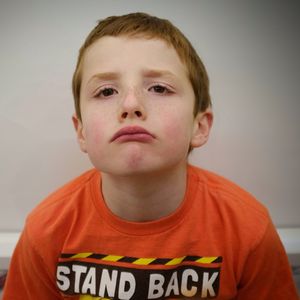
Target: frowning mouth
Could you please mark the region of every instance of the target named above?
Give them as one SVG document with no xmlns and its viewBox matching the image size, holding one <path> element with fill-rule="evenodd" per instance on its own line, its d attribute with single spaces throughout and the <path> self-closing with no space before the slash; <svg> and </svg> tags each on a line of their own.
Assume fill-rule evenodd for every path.
<svg viewBox="0 0 300 300">
<path fill-rule="evenodd" d="M 120 142 L 128 142 L 132 141 L 141 142 L 149 142 L 155 138 L 155 136 L 151 133 L 142 127 L 138 126 L 129 126 L 122 128 L 114 134 L 110 141 L 111 142 L 117 141 Z"/>
</svg>

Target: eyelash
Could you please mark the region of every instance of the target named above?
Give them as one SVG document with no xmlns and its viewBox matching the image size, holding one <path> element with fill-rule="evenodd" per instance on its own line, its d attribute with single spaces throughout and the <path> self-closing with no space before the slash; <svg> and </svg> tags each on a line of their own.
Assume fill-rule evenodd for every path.
<svg viewBox="0 0 300 300">
<path fill-rule="evenodd" d="M 95 97 L 97 98 L 102 97 L 107 98 L 111 96 L 113 95 L 103 96 L 103 94 L 104 92 L 110 90 L 114 91 L 112 92 L 116 92 L 118 93 L 114 88 L 108 87 L 103 87 L 105 88 L 101 88 L 96 94 Z"/>
<path fill-rule="evenodd" d="M 173 92 L 173 91 L 164 85 L 160 84 L 154 84 L 148 89 L 149 91 L 154 88 L 157 88 L 165 90 L 162 92 L 157 92 L 153 91 L 155 92 L 153 93 L 165 95 L 166 94 L 172 94 Z M 103 87 L 105 88 L 101 88 L 96 94 L 95 97 L 97 98 L 102 97 L 107 98 L 113 95 L 114 94 L 112 94 L 105 96 L 102 94 L 106 91 L 110 91 L 109 90 L 113 92 L 114 93 L 115 91 L 118 95 L 118 91 L 116 89 L 109 87 Z"/>
<path fill-rule="evenodd" d="M 153 88 L 155 88 L 159 87 L 161 90 L 161 88 L 164 89 L 164 92 L 160 93 L 156 92 L 159 94 L 164 94 L 162 95 L 167 94 L 172 94 L 173 92 L 173 91 L 164 85 L 160 84 L 156 84 L 152 86 L 151 87 L 149 90 Z"/>
</svg>

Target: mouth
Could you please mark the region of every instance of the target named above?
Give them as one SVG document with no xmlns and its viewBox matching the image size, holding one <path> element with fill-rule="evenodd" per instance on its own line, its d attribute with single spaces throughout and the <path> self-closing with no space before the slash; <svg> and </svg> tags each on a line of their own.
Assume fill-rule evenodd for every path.
<svg viewBox="0 0 300 300">
<path fill-rule="evenodd" d="M 122 128 L 114 134 L 110 141 L 111 142 L 116 142 L 114 141 L 123 142 L 128 142 L 132 141 L 139 142 L 145 142 L 143 143 L 149 142 L 155 138 L 155 136 L 151 133 L 142 127 L 138 126 L 128 126 L 123 128 Z"/>
</svg>

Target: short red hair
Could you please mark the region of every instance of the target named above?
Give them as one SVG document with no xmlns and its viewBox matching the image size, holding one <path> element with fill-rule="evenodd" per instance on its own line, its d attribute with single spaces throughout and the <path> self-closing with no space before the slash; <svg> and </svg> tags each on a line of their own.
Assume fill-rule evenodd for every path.
<svg viewBox="0 0 300 300">
<path fill-rule="evenodd" d="M 120 16 L 112 16 L 98 22 L 97 26 L 90 32 L 80 50 L 75 71 L 73 75 L 72 86 L 73 93 L 75 104 L 75 109 L 77 117 L 81 120 L 80 101 L 80 94 L 82 75 L 82 66 L 83 58 L 87 48 L 102 37 L 107 36 L 116 36 L 140 37 L 152 39 L 159 39 L 164 41 L 175 49 L 181 61 L 186 67 L 188 72 L 188 76 L 193 88 L 195 96 L 195 101 L 194 114 L 204 111 L 211 105 L 211 101 L 209 93 L 209 82 L 207 73 L 204 65 L 192 45 L 182 32 L 169 21 L 144 13 L 131 13 Z"/>
</svg>

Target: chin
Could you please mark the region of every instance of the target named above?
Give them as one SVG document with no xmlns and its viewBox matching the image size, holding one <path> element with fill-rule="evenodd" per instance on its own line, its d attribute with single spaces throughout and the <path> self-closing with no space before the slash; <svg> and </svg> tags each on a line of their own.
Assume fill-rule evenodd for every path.
<svg viewBox="0 0 300 300">
<path fill-rule="evenodd" d="M 136 176 L 148 176 L 161 174 L 165 172 L 172 171 L 172 172 L 176 169 L 182 169 L 182 167 L 186 166 L 186 160 L 172 161 L 165 159 L 161 161 L 145 161 L 137 163 L 132 161 L 128 162 L 129 161 L 116 162 L 112 164 L 104 166 L 99 166 L 98 170 L 105 173 L 112 175 L 126 177 L 131 176 L 135 177 Z"/>
<path fill-rule="evenodd" d="M 117 176 L 125 176 L 148 175 L 162 173 L 175 170 L 181 168 L 186 165 L 187 161 L 187 157 L 185 151 L 171 151 L 160 153 L 151 153 L 144 151 L 140 151 L 140 149 L 131 147 L 129 151 L 124 151 L 116 155 L 112 154 L 110 155 L 102 156 L 101 159 L 97 156 L 94 157 L 90 156 L 90 160 L 95 167 L 97 169 L 101 172 Z"/>
<path fill-rule="evenodd" d="M 137 166 L 137 165 L 131 166 L 133 165 L 128 165 L 123 167 L 119 166 L 116 168 L 110 168 L 110 170 L 108 170 L 108 173 L 119 176 L 141 176 L 153 173 L 153 172 L 157 172 L 161 169 L 160 168 L 156 168 L 152 166 L 142 165 Z"/>
</svg>

